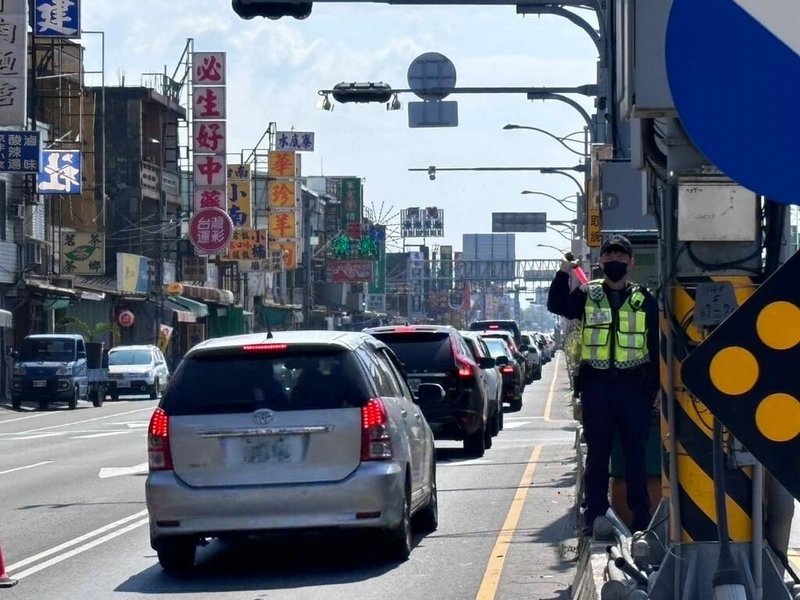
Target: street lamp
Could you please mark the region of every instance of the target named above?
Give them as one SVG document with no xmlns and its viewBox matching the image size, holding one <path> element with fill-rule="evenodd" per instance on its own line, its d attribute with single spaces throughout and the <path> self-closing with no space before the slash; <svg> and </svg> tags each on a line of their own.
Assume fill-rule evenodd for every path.
<svg viewBox="0 0 800 600">
<path fill-rule="evenodd" d="M 562 255 L 567 253 L 570 250 L 564 249 L 560 249 L 555 246 L 544 244 L 538 243 L 537 247 L 547 248 L 555 250 Z"/>
<path fill-rule="evenodd" d="M 550 194 L 544 192 L 528 190 L 524 190 L 519 193 L 526 195 L 538 195 L 546 197 L 552 199 L 558 203 L 569 212 L 573 213 L 577 213 L 577 207 L 572 207 L 565 203 L 567 200 L 571 199 L 577 203 L 577 199 L 572 196 L 567 196 L 560 199 Z"/>
<path fill-rule="evenodd" d="M 431 180 L 435 180 L 437 171 L 517 171 L 536 171 L 547 174 L 557 173 L 570 177 L 580 188 L 583 192 L 583 188 L 575 177 L 562 172 L 565 171 L 586 172 L 586 166 L 581 164 L 569 167 L 528 167 L 524 166 L 520 167 L 438 167 L 434 165 L 424 168 L 409 168 L 408 172 L 426 172 Z"/>
<path fill-rule="evenodd" d="M 585 158 L 588 150 L 586 141 L 583 142 L 584 147 L 584 151 L 580 152 L 568 146 L 566 142 L 577 143 L 582 143 L 577 140 L 571 139 L 572 136 L 582 132 L 575 132 L 566 136 L 558 136 L 544 129 L 531 126 L 525 126 L 514 124 L 507 124 L 502 128 L 505 130 L 512 130 L 521 129 L 530 130 L 542 133 L 550 137 L 560 143 L 567 150 L 572 153 Z"/>
</svg>

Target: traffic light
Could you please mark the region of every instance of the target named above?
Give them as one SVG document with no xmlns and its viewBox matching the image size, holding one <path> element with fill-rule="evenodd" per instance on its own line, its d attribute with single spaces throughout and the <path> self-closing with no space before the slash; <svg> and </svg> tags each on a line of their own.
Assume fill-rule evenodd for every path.
<svg viewBox="0 0 800 600">
<path fill-rule="evenodd" d="M 264 0 L 232 0 L 232 7 L 235 13 L 245 19 L 251 19 L 258 16 L 275 20 L 285 16 L 289 16 L 299 19 L 304 19 L 310 16 L 312 8 L 312 2 L 299 2 Z"/>
<path fill-rule="evenodd" d="M 349 102 L 364 103 L 377 102 L 384 103 L 388 102 L 392 97 L 394 93 L 390 85 L 382 82 L 342 82 L 337 84 L 333 88 L 332 93 L 333 99 L 340 103 L 351 103 Z"/>
</svg>

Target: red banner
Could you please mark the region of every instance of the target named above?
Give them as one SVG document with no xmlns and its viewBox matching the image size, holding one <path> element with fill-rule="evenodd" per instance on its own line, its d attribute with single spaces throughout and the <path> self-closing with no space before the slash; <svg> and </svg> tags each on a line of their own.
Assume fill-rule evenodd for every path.
<svg viewBox="0 0 800 600">
<path fill-rule="evenodd" d="M 358 283 L 371 282 L 373 278 L 373 269 L 374 261 L 366 260 L 338 260 L 329 262 L 330 276 L 330 281 L 337 283 Z"/>
</svg>

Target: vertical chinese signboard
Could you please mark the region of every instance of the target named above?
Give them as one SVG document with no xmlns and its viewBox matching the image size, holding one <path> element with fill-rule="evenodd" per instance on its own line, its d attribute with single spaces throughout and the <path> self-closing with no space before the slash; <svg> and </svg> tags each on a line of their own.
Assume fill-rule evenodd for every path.
<svg viewBox="0 0 800 600">
<path fill-rule="evenodd" d="M 250 261 L 266 260 L 267 233 L 266 229 L 239 228 L 233 232 L 233 238 L 228 248 L 227 254 L 227 258 L 231 260 Z"/>
<path fill-rule="evenodd" d="M 377 225 L 372 228 L 371 234 L 377 245 L 377 253 L 376 262 L 374 268 L 374 276 L 368 287 L 367 308 L 373 312 L 385 312 L 386 308 L 386 225 Z"/>
<path fill-rule="evenodd" d="M 361 226 L 363 211 L 362 190 L 361 179 L 357 177 L 350 177 L 346 178 L 342 178 L 339 191 L 340 209 L 341 220 L 340 225 L 342 230 L 344 230 L 351 239 L 359 239 L 361 236 Z"/>
<path fill-rule="evenodd" d="M 280 254 L 284 270 L 296 269 L 298 263 L 299 231 L 299 200 L 301 192 L 299 182 L 299 156 L 293 151 L 270 151 L 268 161 L 268 175 L 269 179 L 268 198 L 269 215 L 268 224 L 269 250 Z"/>
<path fill-rule="evenodd" d="M 229 164 L 227 167 L 227 190 L 228 212 L 236 228 L 252 227 L 251 212 L 252 184 L 251 165 L 247 164 Z"/>
<path fill-rule="evenodd" d="M 28 12 L 26 0 L 5 0 L 0 3 L 0 126 L 10 126 L 27 127 L 27 85 L 26 81 L 27 69 L 27 16 Z"/>
<path fill-rule="evenodd" d="M 194 196 L 194 213 L 216 209 L 227 212 L 227 191 L 226 136 L 226 56 L 224 52 L 194 52 L 192 56 L 192 115 L 193 119 L 192 138 Z M 219 215 L 211 218 L 211 212 L 205 212 L 208 218 L 198 219 L 195 228 L 190 228 L 190 237 L 196 248 L 209 254 L 224 250 L 228 242 L 220 246 L 219 240 L 211 241 L 208 236 L 227 235 L 228 222 L 217 231 L 212 232 L 199 229 L 199 224 L 217 223 Z"/>
</svg>

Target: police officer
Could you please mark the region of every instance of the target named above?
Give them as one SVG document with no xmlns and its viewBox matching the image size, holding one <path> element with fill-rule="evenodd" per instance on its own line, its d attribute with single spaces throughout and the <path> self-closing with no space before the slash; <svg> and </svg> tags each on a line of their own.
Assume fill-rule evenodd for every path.
<svg viewBox="0 0 800 600">
<path fill-rule="evenodd" d="M 651 518 L 646 469 L 646 445 L 651 422 L 650 415 L 659 390 L 658 307 L 654 298 L 644 287 L 628 281 L 627 274 L 634 262 L 631 244 L 625 236 L 615 235 L 605 240 L 601 247 L 599 263 L 604 275 L 603 279 L 593 280 L 570 292 L 570 272 L 576 265 L 565 260 L 550 287 L 548 299 L 548 311 L 571 319 L 582 319 L 582 346 L 578 376 L 582 407 L 582 419 L 587 449 L 585 476 L 585 508 L 582 534 L 591 536 L 594 519 L 605 514 L 609 507 L 608 494 L 609 464 L 615 432 L 619 434 L 624 455 L 627 487 L 627 504 L 633 515 L 633 531 L 646 529 Z"/>
</svg>

